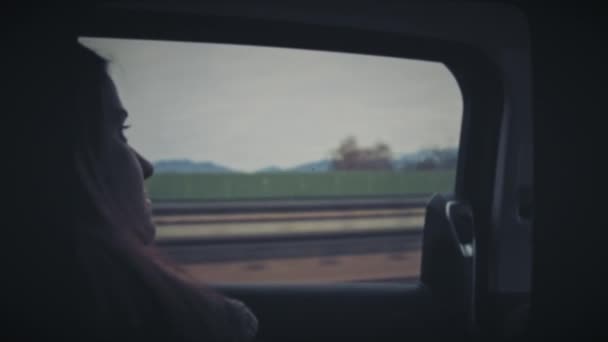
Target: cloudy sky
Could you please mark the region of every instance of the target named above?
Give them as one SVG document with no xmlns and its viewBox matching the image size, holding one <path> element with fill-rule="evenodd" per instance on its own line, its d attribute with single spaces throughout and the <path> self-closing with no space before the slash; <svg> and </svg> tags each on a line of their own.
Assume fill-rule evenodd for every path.
<svg viewBox="0 0 608 342">
<path fill-rule="evenodd" d="M 319 51 L 219 44 L 86 38 L 80 41 L 111 61 L 111 74 L 117 85 L 122 101 L 130 116 L 127 134 L 131 144 L 151 161 L 187 158 L 196 161 L 210 161 L 242 171 L 252 171 L 269 166 L 289 167 L 326 158 L 347 135 L 354 135 L 362 146 L 385 141 L 396 154 L 412 152 L 421 148 L 457 146 L 462 118 L 462 98 L 456 81 L 443 64 L 405 59 Z"/>
</svg>

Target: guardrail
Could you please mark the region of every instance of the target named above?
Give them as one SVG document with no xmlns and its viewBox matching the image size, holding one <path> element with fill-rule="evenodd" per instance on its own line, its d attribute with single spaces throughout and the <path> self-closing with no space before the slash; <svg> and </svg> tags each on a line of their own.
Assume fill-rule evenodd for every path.
<svg viewBox="0 0 608 342">
<path fill-rule="evenodd" d="M 398 197 L 354 198 L 293 199 L 275 199 L 263 200 L 198 202 L 188 201 L 167 201 L 153 202 L 153 214 L 161 215 L 209 214 L 232 213 L 277 212 L 343 210 L 372 209 L 395 209 L 418 208 L 425 207 L 432 194 L 418 194 Z"/>
</svg>

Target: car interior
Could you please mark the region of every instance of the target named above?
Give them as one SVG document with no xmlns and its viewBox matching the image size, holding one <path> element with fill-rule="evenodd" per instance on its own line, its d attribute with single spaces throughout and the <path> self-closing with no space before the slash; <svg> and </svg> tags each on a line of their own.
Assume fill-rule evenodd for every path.
<svg viewBox="0 0 608 342">
<path fill-rule="evenodd" d="M 364 281 L 327 283 L 231 282 L 209 284 L 219 291 L 246 303 L 260 320 L 256 341 L 412 341 L 451 338 L 486 338 L 498 340 L 516 339 L 528 331 L 532 304 L 535 247 L 532 222 L 537 213 L 533 203 L 539 197 L 535 192 L 533 102 L 533 50 L 535 42 L 531 37 L 528 13 L 509 2 L 386 2 L 340 5 L 310 3 L 293 6 L 280 2 L 104 1 L 77 9 L 78 37 L 91 37 L 156 41 L 226 44 L 298 49 L 400 58 L 443 63 L 457 82 L 463 106 L 453 192 L 435 192 L 424 203 L 424 224 L 421 231 L 420 276 L 408 281 Z M 211 207 L 205 212 L 217 215 L 226 209 Z M 319 203 L 320 210 L 329 210 L 331 205 Z M 241 209 L 245 212 L 267 209 Z M 207 241 L 210 246 L 221 242 Z"/>
</svg>

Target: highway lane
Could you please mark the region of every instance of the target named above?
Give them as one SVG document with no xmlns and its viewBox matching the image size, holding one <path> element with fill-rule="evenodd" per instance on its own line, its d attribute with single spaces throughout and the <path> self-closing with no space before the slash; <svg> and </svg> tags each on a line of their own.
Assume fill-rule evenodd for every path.
<svg viewBox="0 0 608 342">
<path fill-rule="evenodd" d="M 344 282 L 363 282 L 367 281 L 380 282 L 412 282 L 419 278 L 421 257 L 420 250 L 412 250 L 405 252 L 357 254 L 353 255 L 339 255 L 333 256 L 264 260 L 246 260 L 230 262 L 202 263 L 184 265 L 184 270 L 197 280 L 204 283 L 249 283 L 314 284 Z"/>
<path fill-rule="evenodd" d="M 284 283 L 305 284 L 361 281 L 386 282 L 411 282 L 419 277 L 420 270 L 422 235 L 420 231 L 416 233 L 381 234 L 345 237 L 341 235 L 314 237 L 303 239 L 280 238 L 276 239 L 260 238 L 236 241 L 227 239 L 195 241 L 188 243 L 177 241 L 161 242 L 157 244 L 163 252 L 181 265 L 183 269 L 198 281 L 209 283 Z"/>
<path fill-rule="evenodd" d="M 156 243 L 164 253 L 178 262 L 186 264 L 191 263 L 263 260 L 310 257 L 324 257 L 340 255 L 352 255 L 376 253 L 391 253 L 406 252 L 420 249 L 422 240 L 421 231 L 408 233 L 404 232 L 388 232 L 373 234 L 360 234 L 345 237 L 341 235 L 311 236 L 294 239 L 288 237 L 280 238 L 262 238 L 246 240 L 242 239 L 238 240 L 222 239 L 189 241 L 160 241 Z"/>
</svg>

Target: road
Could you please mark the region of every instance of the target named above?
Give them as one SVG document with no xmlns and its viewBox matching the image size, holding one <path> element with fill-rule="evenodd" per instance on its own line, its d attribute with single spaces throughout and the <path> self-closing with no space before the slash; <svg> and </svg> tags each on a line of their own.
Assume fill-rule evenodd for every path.
<svg viewBox="0 0 608 342">
<path fill-rule="evenodd" d="M 420 265 L 420 254 L 421 234 L 387 234 L 378 236 L 336 237 L 296 240 L 265 240 L 255 241 L 212 241 L 189 244 L 171 243 L 158 244 L 164 252 L 182 265 L 185 270 L 200 281 L 210 283 L 326 283 L 352 281 L 381 281 L 395 279 L 414 279 L 418 277 Z"/>
<path fill-rule="evenodd" d="M 196 279 L 205 283 L 260 283 L 311 284 L 360 281 L 412 281 L 418 277 L 420 266 L 420 250 L 406 252 L 361 254 L 357 255 L 338 255 L 334 256 L 242 261 L 209 263 L 187 264 L 183 268 Z"/>
<path fill-rule="evenodd" d="M 186 271 L 199 280 L 209 283 L 243 282 L 252 283 L 325 283 L 348 281 L 376 281 L 417 278 L 420 266 L 420 252 L 424 209 L 417 207 L 340 208 L 336 205 L 325 210 L 263 211 L 237 211 L 224 212 L 220 209 L 196 211 L 190 206 L 187 212 L 175 211 L 156 214 L 154 218 L 158 228 L 157 244 L 163 252 L 181 264 Z"/>
<path fill-rule="evenodd" d="M 169 257 L 183 264 L 221 262 L 233 262 L 243 260 L 264 260 L 315 257 L 328 257 L 340 255 L 356 255 L 407 252 L 420 249 L 422 235 L 418 232 L 362 234 L 345 237 L 341 235 L 313 236 L 295 239 L 287 237 L 277 238 L 268 238 L 233 240 L 223 240 L 219 239 L 171 242 L 156 242 Z"/>
</svg>

